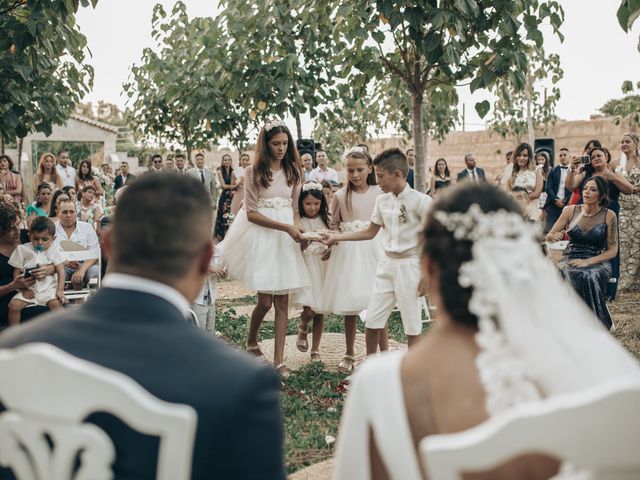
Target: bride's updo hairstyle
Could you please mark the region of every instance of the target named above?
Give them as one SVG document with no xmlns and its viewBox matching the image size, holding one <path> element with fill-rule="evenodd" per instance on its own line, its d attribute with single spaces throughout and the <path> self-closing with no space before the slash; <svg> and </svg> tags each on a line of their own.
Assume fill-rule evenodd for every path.
<svg viewBox="0 0 640 480">
<path fill-rule="evenodd" d="M 422 255 L 427 257 L 438 266 L 439 272 L 440 292 L 445 307 L 454 321 L 469 326 L 478 327 L 478 317 L 469 311 L 468 306 L 473 291 L 472 287 L 464 288 L 460 285 L 458 278 L 461 265 L 472 258 L 472 241 L 467 239 L 458 239 L 433 217 L 436 211 L 441 211 L 447 213 L 466 213 L 472 204 L 477 204 L 483 212 L 489 212 L 503 210 L 522 214 L 522 210 L 518 205 L 508 194 L 497 188 L 485 183 L 465 182 L 452 188 L 444 190 L 434 202 L 431 210 L 427 217 L 425 227 L 422 233 Z"/>
</svg>

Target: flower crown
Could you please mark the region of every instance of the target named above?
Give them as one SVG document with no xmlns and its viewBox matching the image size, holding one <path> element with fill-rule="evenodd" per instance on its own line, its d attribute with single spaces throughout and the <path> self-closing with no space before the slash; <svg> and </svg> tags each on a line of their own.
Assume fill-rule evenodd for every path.
<svg viewBox="0 0 640 480">
<path fill-rule="evenodd" d="M 310 182 L 303 184 L 302 189 L 303 193 L 304 192 L 312 190 L 317 190 L 322 191 L 323 188 L 321 184 L 316 182 Z"/>
<path fill-rule="evenodd" d="M 279 127 L 285 127 L 286 129 L 286 125 L 284 121 L 279 119 L 275 119 L 265 123 L 264 126 L 265 132 L 268 132 L 274 128 Z"/>
</svg>

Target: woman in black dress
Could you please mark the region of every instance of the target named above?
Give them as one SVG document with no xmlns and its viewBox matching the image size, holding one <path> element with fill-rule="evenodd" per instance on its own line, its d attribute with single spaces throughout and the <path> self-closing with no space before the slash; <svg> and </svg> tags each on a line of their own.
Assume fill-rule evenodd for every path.
<svg viewBox="0 0 640 480">
<path fill-rule="evenodd" d="M 433 196 L 441 189 L 451 185 L 451 181 L 450 172 L 446 161 L 444 158 L 440 158 L 435 162 L 434 173 L 431 178 L 430 191 Z"/>
<path fill-rule="evenodd" d="M 545 239 L 550 242 L 562 240 L 566 232 L 570 242 L 564 254 L 565 265 L 562 270 L 565 277 L 605 326 L 609 329 L 614 325 L 606 303 L 607 287 L 612 275 L 612 261 L 618 253 L 618 237 L 617 218 L 615 212 L 608 208 L 608 185 L 606 180 L 600 176 L 595 176 L 585 182 L 582 194 L 584 204 L 567 206 Z"/>
<path fill-rule="evenodd" d="M 231 211 L 231 206 L 234 190 L 238 187 L 233 181 L 233 176 L 232 159 L 230 155 L 226 154 L 222 158 L 221 167 L 217 170 L 218 179 L 222 192 L 219 199 L 214 232 L 215 237 L 221 242 L 224 238 L 228 229 L 233 220 L 233 215 Z"/>
</svg>

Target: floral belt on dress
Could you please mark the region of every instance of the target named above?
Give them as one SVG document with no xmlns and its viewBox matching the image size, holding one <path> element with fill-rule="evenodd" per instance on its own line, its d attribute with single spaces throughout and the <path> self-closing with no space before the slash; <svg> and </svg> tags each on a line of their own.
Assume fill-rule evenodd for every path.
<svg viewBox="0 0 640 480">
<path fill-rule="evenodd" d="M 356 220 L 349 222 L 342 222 L 340 225 L 340 232 L 356 232 L 365 230 L 369 228 L 370 222 L 371 221 Z"/>
<path fill-rule="evenodd" d="M 291 208 L 292 202 L 290 198 L 276 197 L 271 198 L 259 198 L 257 203 L 258 208 L 271 208 L 276 209 Z"/>
</svg>

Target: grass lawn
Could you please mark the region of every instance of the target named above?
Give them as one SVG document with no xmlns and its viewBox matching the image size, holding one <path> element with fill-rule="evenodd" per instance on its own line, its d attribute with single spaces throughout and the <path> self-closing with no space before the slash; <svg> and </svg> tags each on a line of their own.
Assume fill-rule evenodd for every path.
<svg viewBox="0 0 640 480">
<path fill-rule="evenodd" d="M 288 474 L 312 464 L 332 458 L 346 391 L 346 383 L 342 374 L 324 371 L 320 363 L 310 363 L 297 372 L 293 373 L 282 389 L 282 405 L 285 422 L 285 460 Z M 614 334 L 625 347 L 640 359 L 640 324 L 638 312 L 640 308 L 640 294 L 627 294 L 619 296 L 616 302 L 610 306 L 616 322 L 616 329 Z M 217 305 L 216 329 L 222 333 L 225 340 L 239 348 L 243 348 L 248 334 L 248 319 L 247 315 L 237 316 L 233 306 L 255 303 L 256 298 L 251 296 L 238 299 L 222 301 Z M 406 343 L 399 314 L 394 312 L 389 323 L 389 333 L 391 338 Z M 343 332 L 342 316 L 328 315 L 325 319 L 325 332 Z M 261 329 L 260 339 L 274 338 L 274 322 L 264 322 Z M 297 332 L 297 320 L 289 320 L 286 334 L 294 336 Z M 363 325 L 358 323 L 359 331 L 363 331 Z"/>
</svg>

